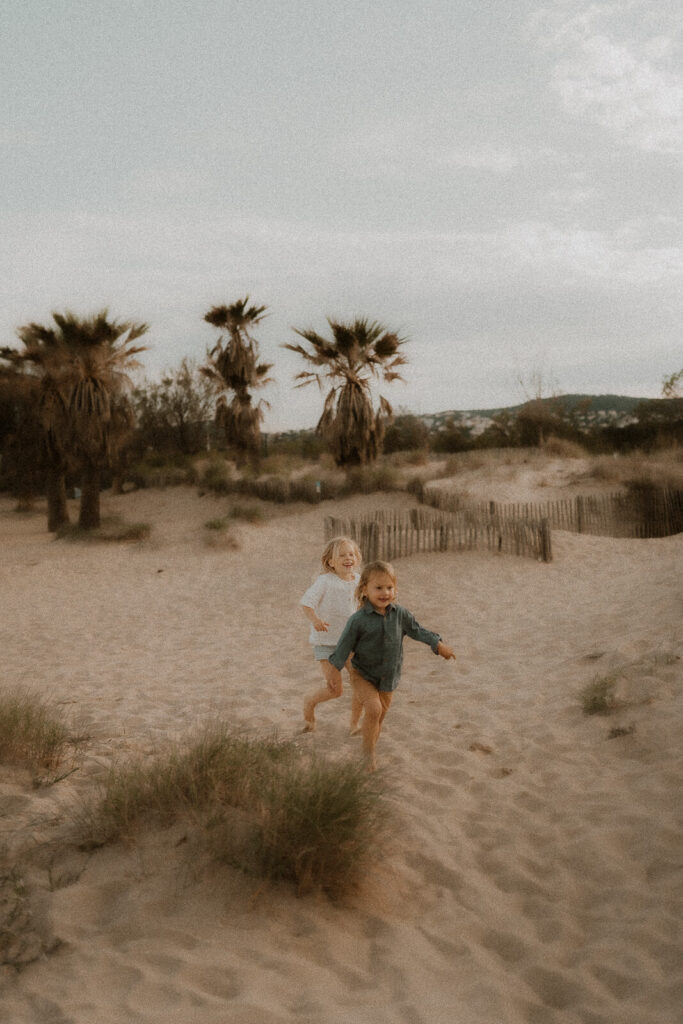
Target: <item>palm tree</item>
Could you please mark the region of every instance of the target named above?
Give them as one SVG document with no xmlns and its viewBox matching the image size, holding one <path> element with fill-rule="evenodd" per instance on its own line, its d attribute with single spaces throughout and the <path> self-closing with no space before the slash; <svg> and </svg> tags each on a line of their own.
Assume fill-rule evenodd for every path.
<svg viewBox="0 0 683 1024">
<path fill-rule="evenodd" d="M 54 532 L 69 521 L 66 497 L 67 454 L 60 440 L 66 436 L 67 412 L 59 384 L 64 354 L 60 350 L 54 335 L 34 323 L 18 331 L 24 343 L 23 352 L 6 346 L 1 350 L 0 357 L 8 364 L 4 371 L 6 384 L 15 392 L 18 399 L 26 402 L 38 427 L 41 439 L 40 456 L 45 472 L 45 485 L 48 509 L 48 530 Z"/>
<path fill-rule="evenodd" d="M 217 425 L 223 430 L 227 443 L 235 450 L 239 464 L 249 459 L 254 466 L 258 464 L 260 452 L 260 428 L 263 418 L 263 411 L 269 404 L 263 400 L 254 405 L 251 391 L 264 386 L 273 379 L 267 376 L 272 364 L 259 362 L 258 344 L 249 331 L 262 320 L 267 306 L 248 306 L 249 296 L 228 305 L 213 307 L 204 317 L 205 321 L 226 332 L 207 354 L 207 365 L 199 369 L 213 383 L 216 391 L 221 393 L 217 403 L 215 417 Z M 232 396 L 229 401 L 225 392 L 229 392 Z"/>
<path fill-rule="evenodd" d="M 392 406 L 380 395 L 378 409 L 374 410 L 371 389 L 372 380 L 380 380 L 387 383 L 403 379 L 396 369 L 408 362 L 399 350 L 406 341 L 379 323 L 359 318 L 348 323 L 328 320 L 333 340 L 327 340 L 312 330 L 294 330 L 310 345 L 310 350 L 299 344 L 288 344 L 284 347 L 300 355 L 304 360 L 318 369 L 300 372 L 296 377 L 302 387 L 316 381 L 322 390 L 324 379 L 333 384 L 326 397 L 322 414 L 316 428 L 317 433 L 325 439 L 338 466 L 362 465 L 375 460 L 382 450 L 385 424 L 393 415 Z"/>
<path fill-rule="evenodd" d="M 40 378 L 39 410 L 48 462 L 52 469 L 52 484 L 48 483 L 49 529 L 56 529 L 55 520 L 67 521 L 65 499 L 61 510 L 65 471 L 69 465 L 81 471 L 81 500 L 78 524 L 86 530 L 100 525 L 100 484 L 102 470 L 109 464 L 113 451 L 132 424 L 132 410 L 126 393 L 131 384 L 128 373 L 139 365 L 135 357 L 146 348 L 132 344 L 148 330 L 148 325 L 110 320 L 106 309 L 91 317 L 82 319 L 69 312 L 52 314 L 56 326 L 47 327 L 33 323 L 20 327 L 17 333 L 24 346 L 18 358 L 31 365 Z"/>
<path fill-rule="evenodd" d="M 42 434 L 38 423 L 37 412 L 39 392 L 39 379 L 26 372 L 25 368 L 15 360 L 14 350 L 2 348 L 0 352 L 0 455 L 4 485 L 9 487 L 18 499 L 20 509 L 29 509 L 46 482 L 46 464 Z"/>
</svg>

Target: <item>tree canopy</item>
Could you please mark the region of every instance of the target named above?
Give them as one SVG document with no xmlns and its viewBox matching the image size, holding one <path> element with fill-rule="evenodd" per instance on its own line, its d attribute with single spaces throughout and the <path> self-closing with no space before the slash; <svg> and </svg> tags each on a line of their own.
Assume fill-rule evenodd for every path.
<svg viewBox="0 0 683 1024">
<path fill-rule="evenodd" d="M 212 383 L 219 396 L 216 408 L 216 423 L 223 431 L 228 445 L 233 448 L 239 462 L 249 460 L 254 464 L 258 462 L 260 451 L 260 428 L 263 418 L 263 411 L 267 404 L 263 399 L 254 405 L 252 392 L 272 381 L 268 374 L 273 364 L 260 362 L 258 343 L 249 331 L 263 319 L 267 307 L 251 305 L 247 296 L 229 305 L 215 306 L 204 316 L 204 320 L 224 332 L 212 349 L 207 352 L 207 364 L 199 369 Z"/>
<path fill-rule="evenodd" d="M 381 452 L 386 422 L 392 418 L 393 410 L 387 399 L 380 395 L 378 407 L 374 408 L 371 385 L 374 380 L 388 383 L 403 379 L 397 369 L 408 362 L 400 350 L 405 340 L 379 323 L 364 317 L 348 322 L 327 319 L 332 335 L 331 341 L 312 330 L 294 330 L 308 345 L 288 343 L 283 347 L 297 354 L 315 369 L 302 371 L 295 376 L 300 388 L 316 381 L 320 388 L 329 387 L 322 414 L 316 429 L 329 445 L 338 466 L 360 465 L 373 461 Z"/>
</svg>

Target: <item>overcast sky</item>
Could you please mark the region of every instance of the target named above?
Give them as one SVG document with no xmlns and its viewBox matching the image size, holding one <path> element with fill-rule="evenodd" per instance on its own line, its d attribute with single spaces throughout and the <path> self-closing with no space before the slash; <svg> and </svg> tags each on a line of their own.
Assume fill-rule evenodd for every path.
<svg viewBox="0 0 683 1024">
<path fill-rule="evenodd" d="M 68 308 L 84 316 L 107 306 L 114 317 L 150 323 L 144 372 L 152 378 L 187 356 L 201 362 L 218 333 L 202 320 L 208 308 L 245 296 L 270 310 L 257 335 L 263 359 L 275 363 L 265 430 L 314 426 L 322 404 L 316 390 L 293 391 L 292 378 L 302 366 L 280 345 L 296 340 L 292 327 L 326 330 L 326 318 L 376 318 L 407 337 L 407 381 L 384 391 L 394 406 L 419 413 L 517 404 L 539 375 L 547 391 L 658 396 L 663 378 L 683 367 L 683 30 L 679 7 L 668 0 L 549 0 L 191 0 L 4 0 L 0 6 L 0 196 L 3 234 L 0 268 L 0 343 L 14 343 L 16 327 Z"/>
</svg>

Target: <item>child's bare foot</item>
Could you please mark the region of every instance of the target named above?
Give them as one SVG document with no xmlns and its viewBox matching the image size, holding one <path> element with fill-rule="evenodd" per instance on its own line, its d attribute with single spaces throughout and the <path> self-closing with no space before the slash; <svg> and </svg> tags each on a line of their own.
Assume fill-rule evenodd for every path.
<svg viewBox="0 0 683 1024">
<path fill-rule="evenodd" d="M 316 725 L 314 712 L 315 704 L 313 700 L 309 698 L 304 704 L 304 732 L 310 732 L 315 731 Z"/>
<path fill-rule="evenodd" d="M 354 736 L 360 735 L 362 731 L 362 726 L 358 723 L 355 724 L 351 723 L 349 735 Z"/>
<path fill-rule="evenodd" d="M 365 760 L 365 768 L 368 773 L 376 772 L 377 766 L 377 762 L 375 757 L 373 753 L 373 755 L 366 755 Z"/>
</svg>

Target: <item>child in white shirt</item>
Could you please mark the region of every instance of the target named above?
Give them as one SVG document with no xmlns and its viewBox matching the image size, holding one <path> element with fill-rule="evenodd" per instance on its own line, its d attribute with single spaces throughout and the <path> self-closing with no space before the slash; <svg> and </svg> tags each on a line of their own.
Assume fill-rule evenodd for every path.
<svg viewBox="0 0 683 1024">
<path fill-rule="evenodd" d="M 304 731 L 313 731 L 315 727 L 315 707 L 319 703 L 340 697 L 342 693 L 342 682 L 341 673 L 331 667 L 328 659 L 337 644 L 348 618 L 356 609 L 355 591 L 360 577 L 358 570 L 362 560 L 360 550 L 354 541 L 346 537 L 335 537 L 328 542 L 322 554 L 322 572 L 301 598 L 300 605 L 304 614 L 311 624 L 309 637 L 315 660 L 320 663 L 326 685 L 308 697 L 304 702 Z"/>
</svg>

